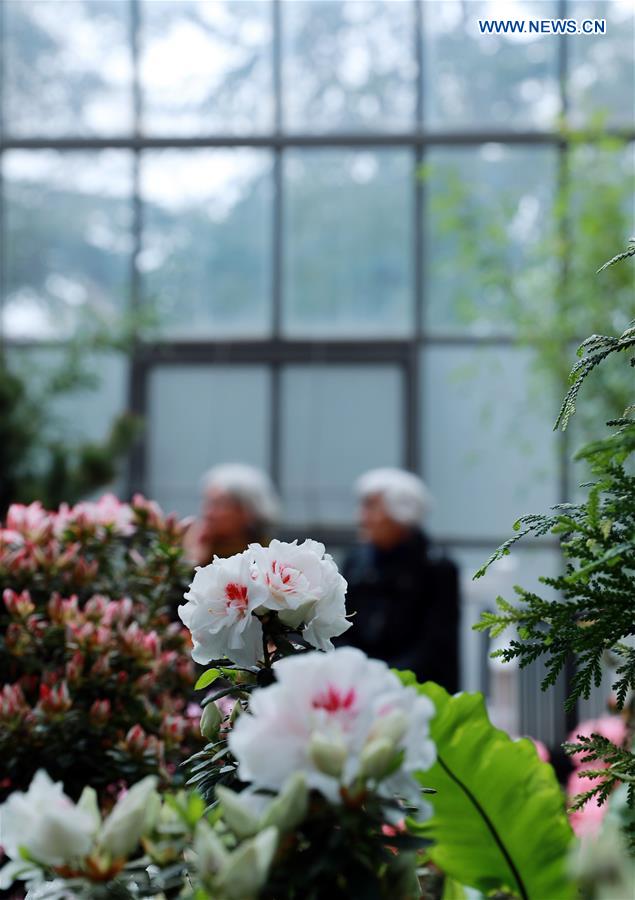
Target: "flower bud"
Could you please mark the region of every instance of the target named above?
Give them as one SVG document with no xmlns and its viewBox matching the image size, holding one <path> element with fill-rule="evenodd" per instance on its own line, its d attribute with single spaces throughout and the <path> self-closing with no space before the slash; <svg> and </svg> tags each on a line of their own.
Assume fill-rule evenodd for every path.
<svg viewBox="0 0 635 900">
<path fill-rule="evenodd" d="M 194 842 L 194 848 L 197 858 L 197 868 L 202 877 L 216 872 L 224 866 L 227 861 L 229 854 L 205 818 L 201 819 L 196 826 Z"/>
<path fill-rule="evenodd" d="M 217 738 L 222 719 L 221 713 L 216 703 L 210 702 L 205 707 L 202 713 L 200 723 L 200 729 L 202 736 L 211 742 Z"/>
<path fill-rule="evenodd" d="M 251 837 L 259 831 L 259 817 L 250 809 L 248 801 L 240 795 L 229 789 L 219 785 L 216 789 L 216 795 L 222 806 L 224 819 L 236 836 L 240 839 Z"/>
<path fill-rule="evenodd" d="M 111 713 L 111 702 L 107 699 L 98 699 L 93 702 L 89 711 L 89 715 L 91 723 L 100 726 L 105 725 L 109 720 Z"/>
<path fill-rule="evenodd" d="M 308 789 L 304 775 L 297 771 L 288 779 L 279 795 L 270 804 L 260 822 L 260 827 L 276 826 L 282 832 L 290 831 L 302 822 L 306 816 L 308 808 Z"/>
<path fill-rule="evenodd" d="M 66 678 L 69 683 L 74 684 L 78 683 L 81 679 L 83 672 L 85 658 L 81 651 L 76 651 L 71 658 L 66 664 L 65 671 Z"/>
<path fill-rule="evenodd" d="M 257 896 L 267 879 L 270 867 L 278 842 L 278 831 L 272 827 L 260 832 L 256 837 L 245 841 L 228 857 L 219 874 L 217 882 L 223 896 L 231 900 L 242 900 Z"/>
<path fill-rule="evenodd" d="M 402 739 L 408 730 L 409 724 L 408 718 L 404 712 L 399 709 L 395 709 L 378 719 L 372 730 L 372 736 L 377 738 L 382 737 L 390 741 L 396 746 Z"/>
<path fill-rule="evenodd" d="M 68 711 L 71 707 L 72 703 L 66 682 L 62 682 L 51 687 L 45 684 L 40 684 L 38 708 L 46 715 L 59 715 Z"/>
<path fill-rule="evenodd" d="M 314 765 L 323 773 L 337 778 L 341 775 L 347 755 L 347 748 L 342 742 L 334 739 L 330 739 L 323 734 L 318 732 L 311 737 L 309 748 L 309 752 Z"/>
<path fill-rule="evenodd" d="M 101 824 L 101 816 L 96 792 L 91 786 L 85 786 L 77 804 L 77 808 L 82 810 L 92 819 L 94 830 L 97 830 Z"/>
<path fill-rule="evenodd" d="M 394 743 L 386 738 L 381 737 L 370 740 L 363 749 L 360 756 L 360 775 L 378 780 L 384 777 L 387 773 L 396 755 L 396 749 Z"/>
<path fill-rule="evenodd" d="M 236 700 L 231 708 L 228 725 L 227 727 L 232 727 L 239 716 L 243 711 L 242 703 L 238 700 Z"/>
<path fill-rule="evenodd" d="M 126 794 L 118 800 L 114 808 L 105 821 L 98 839 L 100 848 L 110 854 L 114 859 L 127 858 L 137 847 L 142 837 L 153 828 L 160 811 L 160 802 L 156 793 L 157 777 L 148 776 L 128 790 Z"/>
<path fill-rule="evenodd" d="M 148 738 L 144 730 L 141 725 L 136 724 L 130 728 L 125 737 L 125 743 L 129 751 L 134 754 L 141 754 L 147 749 L 148 743 Z"/>
<path fill-rule="evenodd" d="M 22 618 L 26 618 L 34 612 L 35 607 L 27 590 L 18 593 L 8 588 L 3 591 L 3 598 L 5 606 L 10 615 Z"/>
</svg>

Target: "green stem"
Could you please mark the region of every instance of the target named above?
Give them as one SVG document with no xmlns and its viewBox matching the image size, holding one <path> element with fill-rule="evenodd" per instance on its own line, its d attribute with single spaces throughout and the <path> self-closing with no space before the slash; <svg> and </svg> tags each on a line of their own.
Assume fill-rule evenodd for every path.
<svg viewBox="0 0 635 900">
<path fill-rule="evenodd" d="M 455 775 L 445 763 L 442 758 L 438 756 L 437 760 L 448 775 L 466 795 L 476 808 L 486 825 L 505 860 L 516 882 L 522 900 L 530 900 L 529 895 L 522 879 L 510 854 L 504 844 L 497 830 L 485 811 L 469 788 Z"/>
</svg>

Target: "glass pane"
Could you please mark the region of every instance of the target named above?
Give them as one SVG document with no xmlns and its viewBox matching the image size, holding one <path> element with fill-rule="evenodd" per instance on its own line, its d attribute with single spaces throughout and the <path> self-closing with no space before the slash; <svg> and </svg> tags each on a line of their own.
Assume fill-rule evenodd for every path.
<svg viewBox="0 0 635 900">
<path fill-rule="evenodd" d="M 3 0 L 5 32 L 2 50 L 4 82 L 4 128 L 6 133 L 16 136 L 117 135 L 132 131 L 132 76 L 130 4 L 111 0 Z"/>
<path fill-rule="evenodd" d="M 355 479 L 368 469 L 378 466 L 400 466 L 403 460 L 402 379 L 397 367 L 361 366 L 311 366 L 291 365 L 284 370 L 282 384 L 282 421 L 281 476 L 286 520 L 295 523 L 332 523 L 340 525 L 352 523 L 355 511 L 352 486 Z"/>
<path fill-rule="evenodd" d="M 560 555 L 557 549 L 537 548 L 529 549 L 529 544 L 525 544 L 524 549 L 513 550 L 511 555 L 495 563 L 484 577 L 474 581 L 473 575 L 489 556 L 494 546 L 485 546 L 481 549 L 450 548 L 449 554 L 461 569 L 461 686 L 464 691 L 481 691 L 486 695 L 489 714 L 494 724 L 514 735 L 529 734 L 554 746 L 556 741 L 553 731 L 555 714 L 552 692 L 541 694 L 539 686 L 540 676 L 545 673 L 534 665 L 520 674 L 517 664 L 506 664 L 490 657 L 492 651 L 508 644 L 513 635 L 511 630 L 493 641 L 485 634 L 473 631 L 472 626 L 479 621 L 483 611 L 493 611 L 496 607 L 496 597 L 501 596 L 513 602 L 515 598 L 514 585 L 520 585 L 529 590 L 536 590 L 542 597 L 553 598 L 553 593 L 538 581 L 540 576 L 556 576 L 560 569 Z"/>
<path fill-rule="evenodd" d="M 547 34 L 480 34 L 479 20 L 508 19 L 540 19 L 559 18 L 558 3 L 553 0 L 526 2 L 510 5 L 491 0 L 467 3 L 462 0 L 427 0 L 423 5 L 424 29 L 424 116 L 431 127 L 478 129 L 495 126 L 525 130 L 553 126 L 560 109 L 557 70 L 557 49 L 560 38 Z"/>
<path fill-rule="evenodd" d="M 200 478 L 213 465 L 226 462 L 242 462 L 269 469 L 270 379 L 266 368 L 253 366 L 168 365 L 155 367 L 150 374 L 148 387 L 146 491 L 167 511 L 176 511 L 182 515 L 195 515 L 200 507 Z"/>
<path fill-rule="evenodd" d="M 414 180 L 413 159 L 407 150 L 377 150 L 360 151 L 320 150 L 310 151 L 292 150 L 285 156 L 284 269 L 285 332 L 295 335 L 354 336 L 396 336 L 408 333 L 411 327 L 412 293 L 412 204 Z"/>
<path fill-rule="evenodd" d="M 530 381 L 531 359 L 529 352 L 516 348 L 435 347 L 423 352 L 423 403 L 426 417 L 423 430 L 423 472 L 434 499 L 430 519 L 431 533 L 442 538 L 459 537 L 498 543 L 510 535 L 513 523 L 521 514 L 545 512 L 558 500 L 557 457 L 559 435 L 552 431 L 557 399 L 549 399 Z"/>
<path fill-rule="evenodd" d="M 364 0 L 321 2 L 282 3 L 281 7 L 283 27 L 283 82 L 284 98 L 283 115 L 286 128 L 294 130 L 408 129 L 414 125 L 415 111 L 416 76 L 414 28 L 414 4 L 410 2 L 389 3 Z"/>
<path fill-rule="evenodd" d="M 430 150 L 426 170 L 428 198 L 425 223 L 426 259 L 425 319 L 427 327 L 441 331 L 468 330 L 478 334 L 513 332 L 525 322 L 530 326 L 532 315 L 539 318 L 542 306 L 553 294 L 555 258 L 551 216 L 556 180 L 556 151 L 549 148 L 524 148 L 487 144 L 479 148 L 440 148 Z"/>
<path fill-rule="evenodd" d="M 127 383 L 128 363 L 124 354 L 106 353 L 96 353 L 92 351 L 81 359 L 82 372 L 86 377 L 85 385 L 71 391 L 57 393 L 48 406 L 47 414 L 52 428 L 51 435 L 71 443 L 82 441 L 101 441 L 107 437 L 114 418 L 125 410 L 127 405 Z M 63 348 L 22 347 L 9 345 L 6 350 L 10 368 L 24 379 L 31 396 L 41 396 L 50 390 L 51 382 L 68 373 L 68 359 Z"/>
<path fill-rule="evenodd" d="M 145 153 L 142 158 L 141 189 L 144 202 L 142 251 L 139 258 L 145 299 L 154 310 L 160 330 L 170 338 L 264 335 L 270 326 L 271 260 L 271 158 L 267 151 L 239 150 L 170 150 Z"/>
<path fill-rule="evenodd" d="M 273 127 L 271 26 L 272 12 L 270 2 L 241 0 L 141 0 L 141 77 L 143 93 L 144 129 L 149 134 L 200 134 L 261 131 Z"/>
<path fill-rule="evenodd" d="M 5 335 L 10 338 L 48 338 L 68 335 L 81 325 L 111 327 L 128 302 L 132 243 L 131 188 L 132 182 L 131 157 L 126 151 L 98 152 L 10 151 L 4 157 L 5 218 L 7 233 L 6 260 L 6 295 L 2 316 Z"/>
<path fill-rule="evenodd" d="M 569 51 L 569 64 L 568 89 L 571 119 L 576 125 L 589 124 L 596 120 L 632 126 L 635 121 L 635 7 L 631 0 L 612 0 L 608 2 L 592 2 L 587 1 L 570 3 L 569 15 L 580 20 L 606 19 L 606 34 L 572 36 L 567 44 Z"/>
</svg>

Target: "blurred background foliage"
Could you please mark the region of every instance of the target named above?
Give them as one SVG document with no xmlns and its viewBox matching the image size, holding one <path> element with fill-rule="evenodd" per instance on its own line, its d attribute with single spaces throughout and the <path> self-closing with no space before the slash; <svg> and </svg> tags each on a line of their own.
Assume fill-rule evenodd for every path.
<svg viewBox="0 0 635 900">
<path fill-rule="evenodd" d="M 494 327 L 513 336 L 518 345 L 531 348 L 535 396 L 563 396 L 567 389 L 574 351 L 589 334 L 620 334 L 635 317 L 635 281 L 631 269 L 613 266 L 598 274 L 599 267 L 622 245 L 633 226 L 633 197 L 635 189 L 633 150 L 627 141 L 603 136 L 601 114 L 591 132 L 562 134 L 569 149 L 561 161 L 564 170 L 561 182 L 553 194 L 546 216 L 538 213 L 536 206 L 515 202 L 503 184 L 498 190 L 488 178 L 468 177 L 463 169 L 451 163 L 423 166 L 419 176 L 431 185 L 433 214 L 436 225 L 435 248 L 430 263 L 448 287 L 445 315 L 452 321 L 473 328 Z M 588 387 L 588 399 L 575 422 L 576 440 L 584 441 L 596 436 L 601 422 L 621 415 L 631 399 L 630 373 L 618 365 L 606 365 Z M 526 221 L 534 216 L 538 226 L 531 240 L 526 238 Z"/>
</svg>

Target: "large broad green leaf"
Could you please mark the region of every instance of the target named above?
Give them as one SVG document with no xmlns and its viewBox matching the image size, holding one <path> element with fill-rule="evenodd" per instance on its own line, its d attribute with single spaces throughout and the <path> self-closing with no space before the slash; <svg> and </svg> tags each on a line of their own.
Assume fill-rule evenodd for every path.
<svg viewBox="0 0 635 900">
<path fill-rule="evenodd" d="M 507 734 L 493 727 L 489 721 L 482 695 L 464 693 L 452 697 L 435 683 L 416 686 L 434 702 L 437 713 L 431 724 L 431 734 L 437 745 L 437 763 L 420 776 L 421 783 L 438 791 L 429 798 L 434 808 L 434 817 L 416 828 L 436 843 L 429 849 L 430 858 L 448 875 L 462 884 L 475 887 L 484 892 L 498 888 L 507 888 L 525 900 L 569 900 L 576 892 L 566 873 L 567 854 L 573 835 L 565 813 L 563 796 L 551 766 L 541 761 L 532 742 L 527 739 L 513 741 Z"/>
</svg>

